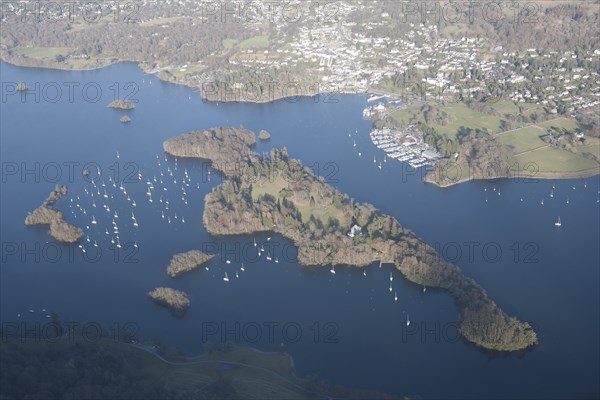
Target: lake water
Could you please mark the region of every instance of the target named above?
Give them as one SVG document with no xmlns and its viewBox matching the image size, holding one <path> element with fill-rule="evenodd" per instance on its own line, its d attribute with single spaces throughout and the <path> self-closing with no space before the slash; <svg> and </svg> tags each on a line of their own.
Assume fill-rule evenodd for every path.
<svg viewBox="0 0 600 400">
<path fill-rule="evenodd" d="M 139 328 L 139 334 L 195 354 L 207 346 L 224 340 L 267 350 L 279 349 L 281 341 L 294 359 L 298 376 L 315 375 L 334 384 L 430 398 L 597 397 L 600 391 L 599 304 L 599 177 L 584 180 L 471 182 L 445 189 L 422 183 L 420 174 L 391 159 L 376 168 L 384 154 L 369 141 L 370 122 L 362 119 L 366 96 L 347 95 L 276 102 L 262 105 L 204 103 L 193 89 L 164 83 L 126 62 L 96 71 L 72 72 L 19 68 L 1 62 L 2 106 L 0 122 L 2 167 L 1 214 L 2 258 L 0 304 L 1 323 L 46 321 L 43 308 L 57 312 L 62 320 L 95 323 L 123 329 L 129 321 Z M 257 152 L 287 145 L 290 155 L 315 168 L 339 189 L 392 215 L 477 280 L 504 311 L 534 324 L 541 343 L 531 351 L 501 355 L 484 351 L 456 337 L 457 308 L 447 293 L 414 285 L 386 265 L 369 267 L 365 278 L 362 269 L 337 267 L 335 276 L 326 268 L 299 267 L 287 239 L 266 234 L 224 238 L 209 237 L 202 225 L 203 198 L 221 180 L 202 161 L 165 159 L 161 142 L 174 135 L 222 125 L 243 126 L 256 132 L 266 128 L 272 135 L 270 142 L 257 144 Z M 36 208 L 53 188 L 57 170 L 63 174 L 58 181 L 69 186 L 69 195 L 57 204 L 69 221 L 81 227 L 89 226 L 90 243 L 86 257 L 77 247 L 53 246 L 46 228 L 26 227 L 23 222 L 28 212 Z M 209 271 L 202 269 L 173 280 L 164 272 L 173 254 L 196 248 L 227 250 L 231 253 L 211 262 Z M 184 290 L 193 302 L 185 317 L 178 320 L 149 300 L 146 293 L 159 285 Z M 123 112 L 107 108 L 117 91 L 139 101 L 128 125 L 118 122 Z M 41 90 L 40 97 L 12 95 L 10 83 L 23 81 Z M 103 171 L 97 189 L 79 175 L 87 162 Z M 255 259 L 254 238 L 278 257 L 279 263 Z M 118 172 L 118 178 L 136 178 L 122 184 L 136 207 L 107 179 Z M 123 249 L 117 249 L 110 241 L 115 210 Z M 147 178 L 155 185 L 152 204 L 147 200 Z M 190 176 L 183 194 L 182 183 L 186 169 Z M 74 165 L 75 179 L 68 179 L 69 165 Z M 222 282 L 224 271 L 229 273 L 231 283 Z M 559 230 L 553 224 L 559 216 L 563 224 Z M 140 228 L 132 226 L 132 209 Z M 100 207 L 106 200 L 112 212 Z M 57 86 L 63 92 L 56 102 Z M 408 312 L 412 326 L 405 327 Z M 388 291 L 393 272 L 393 292 Z M 99 223 L 89 224 L 93 215 Z M 246 271 L 238 271 L 243 261 Z"/>
</svg>

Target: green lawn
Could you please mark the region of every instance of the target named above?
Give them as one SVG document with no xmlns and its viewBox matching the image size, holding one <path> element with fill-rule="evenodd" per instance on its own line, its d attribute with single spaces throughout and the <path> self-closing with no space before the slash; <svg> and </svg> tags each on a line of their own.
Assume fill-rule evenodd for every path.
<svg viewBox="0 0 600 400">
<path fill-rule="evenodd" d="M 173 22 L 175 22 L 183 18 L 182 16 L 176 16 L 174 17 L 169 17 L 159 18 L 141 23 L 138 25 L 143 26 L 153 26 L 158 25 L 169 24 Z"/>
<path fill-rule="evenodd" d="M 519 113 L 519 108 L 523 108 L 523 114 L 529 115 L 533 112 L 539 108 L 539 106 L 535 104 L 522 102 L 515 103 L 515 102 L 507 100 L 500 100 L 494 103 L 489 103 L 489 105 L 503 117 L 507 114 L 511 115 L 515 115 Z"/>
<path fill-rule="evenodd" d="M 512 155 L 511 165 L 517 163 L 522 168 L 529 163 L 533 163 L 539 168 L 539 172 L 562 172 L 567 173 L 576 172 L 599 167 L 598 162 L 582 157 L 585 151 L 599 156 L 600 152 L 600 140 L 595 138 L 586 138 L 586 145 L 577 147 L 577 153 L 552 147 L 539 138 L 546 133 L 546 128 L 553 126 L 564 128 L 571 130 L 578 126 L 575 120 L 564 118 L 560 118 L 555 120 L 544 122 L 534 126 L 529 126 L 496 136 L 496 140 L 508 147 Z"/>
<path fill-rule="evenodd" d="M 542 122 L 536 125 L 546 128 L 555 127 L 557 128 L 566 129 L 569 131 L 575 130 L 578 126 L 576 120 L 568 118 L 560 118 L 549 121 Z"/>
<path fill-rule="evenodd" d="M 65 56 L 71 52 L 72 52 L 72 49 L 67 47 L 25 47 L 20 46 L 11 50 L 15 53 L 25 57 L 41 59 L 55 59 L 59 55 Z"/>
<path fill-rule="evenodd" d="M 180 68 L 173 68 L 169 69 L 169 72 L 174 76 L 179 79 L 189 75 L 193 75 L 199 73 L 201 73 L 205 68 L 205 66 L 201 64 L 191 64 L 183 71 L 182 72 Z"/>
<path fill-rule="evenodd" d="M 296 196 L 293 195 L 287 199 L 291 200 L 300 211 L 302 215 L 302 222 L 307 224 L 312 214 L 315 218 L 319 218 L 323 223 L 327 223 L 329 218 L 338 219 L 343 224 L 349 222 L 341 210 L 332 205 L 327 207 L 319 206 L 311 206 L 309 201 L 300 199 Z M 253 183 L 252 188 L 252 196 L 253 200 L 257 200 L 260 195 L 269 194 L 275 197 L 276 199 L 280 197 L 280 191 L 288 186 L 286 180 L 281 177 L 276 177 L 276 178 Z"/>
<path fill-rule="evenodd" d="M 477 128 L 482 129 L 486 128 L 492 133 L 500 131 L 500 122 L 501 118 L 488 115 L 472 110 L 462 103 L 453 103 L 445 106 L 437 105 L 439 109 L 446 112 L 451 115 L 451 122 L 444 126 L 443 125 L 431 124 L 439 133 L 447 135 L 450 138 L 455 138 L 458 131 L 459 127 L 463 126 L 469 128 L 475 129 Z M 424 122 L 420 109 L 416 107 L 399 110 L 391 114 L 391 117 L 408 125 L 411 117 Z"/>
<path fill-rule="evenodd" d="M 542 147 L 547 145 L 547 143 L 541 140 L 540 136 L 544 135 L 545 131 L 539 128 L 533 126 L 529 126 L 497 136 L 497 140 L 508 147 L 514 154 L 518 154 L 527 151 Z"/>
<path fill-rule="evenodd" d="M 225 49 L 230 49 L 235 46 L 238 42 L 238 40 L 229 38 L 222 40 L 222 44 Z"/>
<path fill-rule="evenodd" d="M 239 43 L 240 50 L 241 49 L 256 49 L 265 48 L 269 46 L 269 37 L 265 35 L 260 35 L 262 36 L 255 36 L 245 40 Z"/>
<path fill-rule="evenodd" d="M 576 154 L 571 152 L 550 147 L 545 147 L 525 154 L 514 156 L 512 162 L 517 162 L 521 169 L 528 163 L 534 163 L 538 168 L 539 172 L 577 172 L 594 168 L 598 168 L 599 164 L 597 162 L 584 158 L 580 153 Z"/>
</svg>

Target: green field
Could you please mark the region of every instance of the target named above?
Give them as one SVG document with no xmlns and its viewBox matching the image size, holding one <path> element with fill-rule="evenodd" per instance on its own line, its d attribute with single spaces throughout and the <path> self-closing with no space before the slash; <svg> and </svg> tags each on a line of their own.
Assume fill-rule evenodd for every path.
<svg viewBox="0 0 600 400">
<path fill-rule="evenodd" d="M 496 102 L 492 102 L 488 103 L 491 107 L 503 117 L 508 114 L 513 115 L 519 114 L 519 108 L 523 109 L 522 115 L 523 114 L 528 116 L 535 111 L 538 110 L 539 106 L 535 104 L 522 102 L 516 103 L 512 101 L 506 100 L 500 100 Z"/>
<path fill-rule="evenodd" d="M 578 126 L 577 122 L 573 119 L 565 118 L 560 118 L 552 120 L 543 122 L 536 124 L 545 128 L 549 128 L 554 127 L 568 130 L 569 131 L 574 131 Z"/>
<path fill-rule="evenodd" d="M 67 47 L 22 47 L 20 46 L 13 49 L 12 50 L 14 53 L 25 57 L 34 58 L 44 60 L 52 59 L 53 60 L 60 55 L 65 56 L 72 52 L 72 49 Z"/>
<path fill-rule="evenodd" d="M 342 224 L 347 223 L 348 225 L 350 221 L 346 221 L 346 217 L 341 210 L 333 206 L 326 207 L 318 206 L 311 206 L 309 201 L 300 199 L 296 196 L 287 197 L 291 200 L 302 214 L 302 222 L 307 223 L 310 219 L 311 214 L 325 223 L 331 218 L 339 220 Z M 271 195 L 276 198 L 281 198 L 280 191 L 288 186 L 287 180 L 282 177 L 276 177 L 271 179 L 253 183 L 252 188 L 252 196 L 253 200 L 257 200 L 261 196 L 265 194 Z"/>
<path fill-rule="evenodd" d="M 265 48 L 269 46 L 269 37 L 265 35 L 261 35 L 263 36 L 255 36 L 251 38 L 245 40 L 239 43 L 239 48 L 242 49 L 258 49 Z"/>
<path fill-rule="evenodd" d="M 158 25 L 169 24 L 173 22 L 175 22 L 183 18 L 184 17 L 178 16 L 174 17 L 169 17 L 159 18 L 141 23 L 138 25 L 143 26 L 153 26 Z"/>
<path fill-rule="evenodd" d="M 535 164 L 540 173 L 573 173 L 600 167 L 599 163 L 584 157 L 583 153 L 590 153 L 600 157 L 600 139 L 587 137 L 585 145 L 576 147 L 578 153 L 552 147 L 539 138 L 546 133 L 545 127 L 555 126 L 571 130 L 577 127 L 576 121 L 565 118 L 561 118 L 549 121 L 533 126 L 524 127 L 507 133 L 498 135 L 496 139 L 507 147 L 512 155 L 511 164 L 518 164 L 521 168 L 530 163 Z"/>
<path fill-rule="evenodd" d="M 512 163 L 517 162 L 521 169 L 529 163 L 533 163 L 538 167 L 538 171 L 543 173 L 545 172 L 562 173 L 577 172 L 600 167 L 597 162 L 585 158 L 580 154 L 571 153 L 571 152 L 550 147 L 544 147 L 522 155 L 513 156 Z"/>
<path fill-rule="evenodd" d="M 193 75 L 199 73 L 201 73 L 205 68 L 205 66 L 201 64 L 195 64 L 191 65 L 187 65 L 189 66 L 183 71 L 181 71 L 181 68 L 173 68 L 169 69 L 169 72 L 174 76 L 179 79 L 189 75 Z"/>
<path fill-rule="evenodd" d="M 508 147 L 515 155 L 541 147 L 547 146 L 548 144 L 539 138 L 546 133 L 544 130 L 534 126 L 529 126 L 505 133 L 497 136 L 497 140 Z"/>
<path fill-rule="evenodd" d="M 451 120 L 446 126 L 434 124 L 429 125 L 433 127 L 441 134 L 446 135 L 450 138 L 455 138 L 459 128 L 462 126 L 473 129 L 487 129 L 491 133 L 498 132 L 500 128 L 500 122 L 501 118 L 484 114 L 471 109 L 463 103 L 454 103 L 443 106 L 437 105 L 441 111 L 444 111 L 451 116 Z M 420 108 L 415 107 L 399 110 L 392 113 L 391 117 L 396 120 L 408 124 L 411 118 L 424 122 Z"/>
<path fill-rule="evenodd" d="M 222 44 L 225 49 L 230 49 L 234 47 L 238 42 L 238 40 L 229 38 L 222 40 Z"/>
</svg>

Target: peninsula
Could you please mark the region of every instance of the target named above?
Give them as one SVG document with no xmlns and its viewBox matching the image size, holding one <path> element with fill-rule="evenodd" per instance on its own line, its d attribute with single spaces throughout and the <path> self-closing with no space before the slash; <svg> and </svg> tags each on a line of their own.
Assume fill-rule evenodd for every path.
<svg viewBox="0 0 600 400">
<path fill-rule="evenodd" d="M 210 255 L 197 250 L 193 250 L 188 252 L 177 254 L 172 258 L 167 269 L 167 274 L 171 277 L 176 277 L 182 274 L 193 270 L 199 267 L 214 258 L 214 255 Z"/>
<path fill-rule="evenodd" d="M 168 308 L 174 316 L 182 317 L 190 306 L 190 301 L 186 293 L 171 288 L 159 287 L 148 293 L 150 298 L 160 305 Z"/>
<path fill-rule="evenodd" d="M 25 224 L 29 226 L 34 225 L 50 225 L 50 229 L 49 234 L 55 239 L 60 242 L 67 243 L 75 243 L 79 241 L 83 235 L 83 230 L 70 224 L 65 221 L 62 213 L 53 207 L 54 203 L 66 195 L 68 191 L 66 186 L 56 185 L 54 189 L 39 207 L 32 212 L 28 214 L 25 220 Z"/>
<path fill-rule="evenodd" d="M 530 324 L 509 316 L 490 299 L 485 290 L 472 279 L 463 275 L 459 268 L 443 260 L 432 247 L 421 241 L 415 234 L 401 226 L 395 218 L 383 214 L 370 204 L 356 202 L 327 183 L 299 161 L 289 158 L 286 149 L 273 149 L 268 157 L 261 157 L 249 148 L 256 143 L 256 134 L 243 128 L 225 128 L 221 127 L 176 136 L 164 142 L 163 147 L 166 153 L 178 157 L 197 157 L 212 161 L 213 167 L 223 173 L 227 179 L 206 196 L 203 221 L 208 232 L 213 235 L 232 235 L 271 231 L 279 233 L 293 241 L 298 250 L 298 259 L 301 265 L 319 266 L 337 264 L 364 267 L 376 262 L 392 263 L 409 280 L 420 285 L 446 289 L 454 298 L 459 308 L 459 330 L 466 339 L 486 349 L 509 351 L 524 349 L 537 343 L 537 336 Z"/>
</svg>

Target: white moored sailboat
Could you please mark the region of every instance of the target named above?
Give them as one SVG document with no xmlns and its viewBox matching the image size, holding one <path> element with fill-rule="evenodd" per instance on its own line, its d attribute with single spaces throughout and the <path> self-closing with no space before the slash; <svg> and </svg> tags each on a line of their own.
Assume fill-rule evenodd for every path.
<svg viewBox="0 0 600 400">
<path fill-rule="evenodd" d="M 559 227 L 563 226 L 562 225 L 560 218 L 561 217 L 558 217 L 558 221 L 556 223 L 555 221 L 555 226 Z"/>
</svg>

